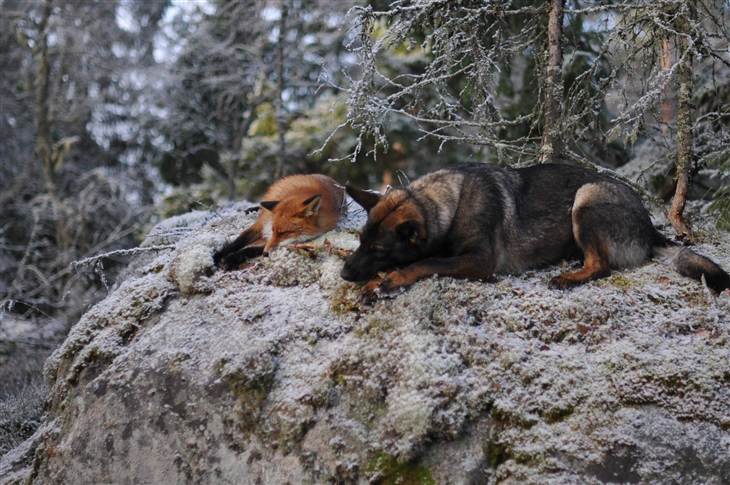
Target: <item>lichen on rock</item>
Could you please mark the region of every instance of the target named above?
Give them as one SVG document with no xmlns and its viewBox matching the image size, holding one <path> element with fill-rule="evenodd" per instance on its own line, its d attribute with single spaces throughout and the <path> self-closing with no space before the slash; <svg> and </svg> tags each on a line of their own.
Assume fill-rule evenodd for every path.
<svg viewBox="0 0 730 485">
<path fill-rule="evenodd" d="M 213 269 L 212 253 L 255 218 L 241 213 L 239 205 L 165 222 L 152 231 L 147 244 L 174 243 L 176 248 L 137 258 L 120 284 L 83 316 L 45 366 L 51 389 L 46 420 L 33 440 L 37 446 L 32 466 L 22 473 L 9 462 L 0 462 L 12 480 L 27 477 L 31 483 L 330 483 L 559 483 L 646 482 L 721 483 L 730 475 L 730 298 L 712 296 L 700 284 L 680 277 L 657 261 L 566 292 L 548 289 L 547 282 L 571 263 L 483 282 L 432 277 L 369 307 L 357 302 L 357 286 L 339 279 L 343 254 L 357 246 L 352 222 L 316 241 L 314 250 L 281 249 L 229 273 Z M 730 237 L 711 233 L 697 249 L 730 268 Z"/>
</svg>

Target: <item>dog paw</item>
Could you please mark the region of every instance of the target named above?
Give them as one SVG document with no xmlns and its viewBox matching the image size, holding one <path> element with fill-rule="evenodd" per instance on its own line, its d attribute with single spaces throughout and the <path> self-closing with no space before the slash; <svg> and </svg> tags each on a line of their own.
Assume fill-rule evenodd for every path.
<svg viewBox="0 0 730 485">
<path fill-rule="evenodd" d="M 360 304 L 365 305 L 371 305 L 377 300 L 380 295 L 380 289 L 379 284 L 371 284 L 374 282 L 372 281 L 365 285 L 361 288 L 360 293 L 358 300 Z"/>
<path fill-rule="evenodd" d="M 401 272 L 397 271 L 393 271 L 383 276 L 382 274 L 372 279 L 361 288 L 360 295 L 360 302 L 364 304 L 371 304 L 378 299 L 384 296 L 391 296 L 398 290 L 410 284 Z"/>
<path fill-rule="evenodd" d="M 397 271 L 392 271 L 385 276 L 380 284 L 379 288 L 382 293 L 391 293 L 410 284 L 411 284 L 401 272 Z"/>
<path fill-rule="evenodd" d="M 386 282 L 388 277 L 381 274 L 368 281 L 362 288 L 361 287 L 359 300 L 361 304 L 369 305 L 373 303 L 386 291 L 387 286 Z"/>
<path fill-rule="evenodd" d="M 549 281 L 548 287 L 552 289 L 556 289 L 563 290 L 569 289 L 575 286 L 576 283 L 561 276 L 556 276 Z"/>
</svg>

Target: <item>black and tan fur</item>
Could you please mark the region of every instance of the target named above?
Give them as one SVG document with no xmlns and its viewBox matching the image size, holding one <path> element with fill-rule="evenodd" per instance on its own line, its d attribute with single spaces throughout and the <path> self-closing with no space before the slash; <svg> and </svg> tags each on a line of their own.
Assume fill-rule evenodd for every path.
<svg viewBox="0 0 730 485">
<path fill-rule="evenodd" d="M 487 279 L 496 273 L 518 273 L 565 259 L 583 257 L 583 268 L 564 273 L 550 280 L 551 287 L 566 288 L 609 275 L 612 268 L 625 268 L 642 264 L 658 253 L 673 257 L 676 269 L 683 275 L 697 279 L 704 277 L 709 287 L 718 292 L 730 287 L 730 276 L 714 262 L 687 249 L 674 246 L 655 229 L 638 194 L 627 185 L 610 177 L 573 166 L 548 164 L 519 169 L 513 169 L 480 164 L 467 164 L 429 174 L 402 188 L 392 189 L 383 195 L 348 187 L 349 195 L 368 211 L 368 220 L 361 233 L 361 245 L 346 261 L 341 276 L 348 281 L 369 281 L 362 290 L 365 298 L 373 297 L 376 293 L 410 285 L 419 279 L 435 274 L 460 278 Z M 388 270 L 383 279 L 376 276 L 378 272 Z"/>
</svg>

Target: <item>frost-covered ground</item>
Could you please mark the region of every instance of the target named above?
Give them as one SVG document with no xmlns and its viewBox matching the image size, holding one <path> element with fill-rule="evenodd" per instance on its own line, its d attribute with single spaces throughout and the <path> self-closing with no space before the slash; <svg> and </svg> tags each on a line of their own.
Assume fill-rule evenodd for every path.
<svg viewBox="0 0 730 485">
<path fill-rule="evenodd" d="M 18 318 L 8 313 L 0 312 L 0 457 L 34 433 L 43 414 L 43 403 L 47 390 L 42 375 L 43 363 L 53 349 L 61 343 L 64 328 L 61 322 L 52 319 L 32 320 Z"/>
<path fill-rule="evenodd" d="M 0 477 L 11 483 L 29 475 L 33 483 L 365 483 L 597 483 L 604 482 L 727 483 L 730 470 L 730 297 L 712 297 L 700 284 L 678 276 L 658 261 L 567 292 L 547 289 L 547 281 L 571 263 L 517 276 L 500 276 L 491 284 L 433 277 L 394 297 L 364 308 L 357 303 L 357 287 L 338 278 L 343 250 L 357 246 L 354 234 L 346 228 L 326 235 L 316 251 L 282 249 L 235 272 L 213 271 L 212 252 L 251 220 L 236 205 L 216 213 L 198 212 L 165 221 L 146 240 L 148 247 L 175 243 L 175 248 L 138 257 L 121 284 L 83 317 L 45 367 L 52 388 L 45 422 L 35 437 L 0 461 Z M 705 231 L 699 250 L 730 268 L 730 237 Z M 32 467 L 21 466 L 37 444 Z M 362 223 L 361 214 L 348 221 L 350 229 Z"/>
</svg>

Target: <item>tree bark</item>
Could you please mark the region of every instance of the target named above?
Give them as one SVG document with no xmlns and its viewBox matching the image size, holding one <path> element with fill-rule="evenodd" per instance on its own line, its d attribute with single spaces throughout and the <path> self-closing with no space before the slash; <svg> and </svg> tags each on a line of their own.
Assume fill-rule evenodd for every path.
<svg viewBox="0 0 730 485">
<path fill-rule="evenodd" d="M 680 239 L 692 239 L 692 233 L 689 220 L 683 214 L 686 202 L 689 185 L 689 173 L 692 161 L 693 147 L 693 141 L 692 128 L 693 124 L 691 100 L 693 87 L 692 68 L 692 56 L 688 51 L 689 47 L 686 37 L 680 36 L 677 40 L 678 53 L 687 53 L 678 68 L 678 94 L 676 128 L 677 132 L 676 139 L 676 188 L 668 214 L 668 218 Z M 688 32 L 687 19 L 685 18 L 680 21 L 680 32 Z"/>
<path fill-rule="evenodd" d="M 563 97 L 562 74 L 562 32 L 564 0 L 549 0 L 550 6 L 548 21 L 548 45 L 547 52 L 548 56 L 544 89 L 544 114 L 543 133 L 539 159 L 540 163 L 554 161 L 561 156 L 563 148 L 562 143 L 561 128 Z"/>
<path fill-rule="evenodd" d="M 38 39 L 34 54 L 36 65 L 35 93 L 36 155 L 40 160 L 47 192 L 52 196 L 55 196 L 54 169 L 52 159 L 52 145 L 50 137 L 49 102 L 50 70 L 50 64 L 48 50 L 48 25 L 52 10 L 52 0 L 45 0 L 38 29 Z"/>
<path fill-rule="evenodd" d="M 288 0 L 281 0 L 281 7 L 279 26 L 277 52 L 277 72 L 278 76 L 276 106 L 276 113 L 277 129 L 279 149 L 275 174 L 275 178 L 279 179 L 282 175 L 286 156 L 286 143 L 285 138 L 286 124 L 283 95 L 285 88 L 285 46 L 288 11 Z"/>
<path fill-rule="evenodd" d="M 241 118 L 236 125 L 235 136 L 235 140 L 233 148 L 233 152 L 228 169 L 228 180 L 227 178 L 229 198 L 234 201 L 237 195 L 236 184 L 238 173 L 240 159 L 243 155 L 243 147 L 251 126 L 256 118 L 256 111 L 260 104 L 267 100 L 269 96 L 264 96 L 263 92 L 264 90 L 265 78 L 262 72 L 255 82 L 253 92 L 248 95 L 247 102 L 247 108 L 242 114 Z"/>
<path fill-rule="evenodd" d="M 660 108 L 661 120 L 661 127 L 662 135 L 666 137 L 670 134 L 670 128 L 674 119 L 674 88 L 669 82 L 663 92 Z M 660 64 L 661 70 L 665 73 L 671 69 L 674 59 L 674 51 L 670 37 L 666 37 L 662 40 L 660 56 Z"/>
</svg>

